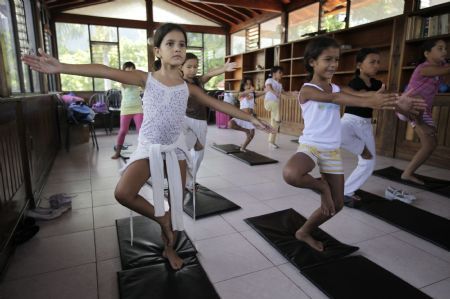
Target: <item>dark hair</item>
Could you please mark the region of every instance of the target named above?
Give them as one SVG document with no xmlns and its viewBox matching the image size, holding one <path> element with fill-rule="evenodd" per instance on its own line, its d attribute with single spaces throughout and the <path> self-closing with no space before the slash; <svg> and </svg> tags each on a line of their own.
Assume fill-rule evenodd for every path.
<svg viewBox="0 0 450 299">
<path fill-rule="evenodd" d="M 253 86 L 253 82 L 252 78 L 246 77 L 244 77 L 241 81 L 240 86 L 240 90 L 241 92 L 245 90 L 245 85 L 247 81 L 251 81 Z"/>
<path fill-rule="evenodd" d="M 362 63 L 366 58 L 369 54 L 379 54 L 379 50 L 378 50 L 374 48 L 362 48 L 357 52 L 356 57 L 356 63 Z M 357 77 L 360 75 L 360 71 L 359 68 L 356 68 L 355 73 L 355 77 Z"/>
<path fill-rule="evenodd" d="M 283 72 L 283 68 L 280 66 L 273 66 L 271 69 L 271 74 L 273 74 L 279 71 Z"/>
<path fill-rule="evenodd" d="M 442 39 L 433 39 L 429 40 L 426 40 L 421 46 L 421 50 L 423 55 L 422 55 L 420 63 L 424 62 L 426 60 L 425 53 L 426 52 L 430 52 L 434 46 L 436 46 L 437 43 L 442 40 L 443 41 Z"/>
<path fill-rule="evenodd" d="M 333 38 L 327 37 L 319 37 L 310 41 L 306 46 L 304 54 L 304 62 L 306 70 L 309 74 L 306 81 L 311 81 L 314 74 L 314 69 L 310 64 L 310 60 L 316 60 L 322 53 L 322 52 L 328 48 L 339 48 L 339 44 Z"/>
<path fill-rule="evenodd" d="M 124 63 L 122 67 L 123 71 L 124 70 L 127 68 L 131 68 L 136 69 L 136 67 L 134 63 L 130 61 L 128 61 Z"/>
<path fill-rule="evenodd" d="M 193 59 L 197 60 L 197 63 L 199 59 L 198 58 L 196 55 L 190 52 L 188 52 L 187 54 L 186 52 L 186 57 L 184 62 L 183 63 L 183 64 L 186 63 L 187 60 Z"/>
<path fill-rule="evenodd" d="M 187 42 L 187 36 L 186 32 L 180 25 L 171 23 L 166 23 L 162 25 L 155 31 L 154 38 L 153 37 L 154 45 L 152 46 L 160 48 L 162 41 L 167 34 L 173 31 L 178 31 L 182 33 L 184 36 L 186 44 Z M 154 61 L 153 68 L 155 71 L 159 70 L 161 67 L 161 60 L 162 59 L 158 58 Z"/>
</svg>

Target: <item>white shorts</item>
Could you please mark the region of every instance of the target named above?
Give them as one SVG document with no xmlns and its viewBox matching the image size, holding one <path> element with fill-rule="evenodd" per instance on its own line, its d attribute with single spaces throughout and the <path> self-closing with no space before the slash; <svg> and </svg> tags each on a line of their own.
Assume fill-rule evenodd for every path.
<svg viewBox="0 0 450 299">
<path fill-rule="evenodd" d="M 320 149 L 314 146 L 309 145 L 305 144 L 300 144 L 297 151 L 305 154 L 311 158 L 319 167 L 320 173 L 339 174 L 344 174 L 342 160 L 340 150 L 339 148 L 335 149 Z"/>
<path fill-rule="evenodd" d="M 240 120 L 242 119 L 232 118 L 232 122 L 233 121 L 239 126 L 243 128 L 251 130 L 256 128 L 255 127 L 251 122 L 242 120 Z"/>
<path fill-rule="evenodd" d="M 185 135 L 187 149 L 189 150 L 193 148 L 198 139 L 200 143 L 201 143 L 204 147 L 206 143 L 207 125 L 207 121 L 205 120 L 200 120 L 192 118 L 185 116 L 185 121 L 183 130 Z"/>
</svg>

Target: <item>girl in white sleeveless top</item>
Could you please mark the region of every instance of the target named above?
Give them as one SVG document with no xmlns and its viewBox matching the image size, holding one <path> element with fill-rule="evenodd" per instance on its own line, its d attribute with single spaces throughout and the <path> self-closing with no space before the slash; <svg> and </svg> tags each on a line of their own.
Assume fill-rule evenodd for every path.
<svg viewBox="0 0 450 299">
<path fill-rule="evenodd" d="M 241 82 L 240 88 L 240 92 L 238 98 L 240 102 L 240 109 L 244 112 L 253 115 L 255 104 L 255 97 L 265 94 L 265 92 L 255 92 L 252 79 L 248 78 L 244 78 Z M 246 148 L 251 141 L 254 137 L 255 133 L 255 126 L 250 122 L 236 118 L 232 118 L 228 123 L 228 128 L 238 130 L 244 132 L 246 135 L 246 139 L 241 146 L 241 151 L 246 151 Z"/>
<path fill-rule="evenodd" d="M 125 168 L 121 170 L 122 174 L 115 191 L 115 196 L 119 203 L 140 214 L 155 220 L 160 224 L 165 247 L 162 254 L 168 259 L 172 268 L 176 270 L 182 267 L 183 261 L 177 254 L 173 248 L 175 237 L 174 230 L 183 230 L 182 211 L 182 201 L 187 171 L 189 175 L 190 163 L 182 131 L 188 97 L 191 95 L 204 105 L 241 119 L 252 122 L 257 128 L 270 132 L 274 130 L 253 116 L 245 113 L 233 106 L 215 99 L 206 95 L 199 87 L 186 83 L 180 75 L 179 69 L 185 59 L 187 39 L 186 33 L 181 26 L 168 23 L 163 25 L 154 34 L 154 50 L 157 60 L 154 67 L 157 71 L 150 73 L 135 71 L 128 72 L 97 64 L 76 65 L 60 63 L 57 59 L 45 53 L 40 48 L 40 56 L 30 55 L 23 56 L 23 61 L 31 66 L 34 70 L 47 73 L 61 73 L 111 79 L 125 84 L 141 86 L 145 88 L 143 99 L 144 120 L 139 135 L 139 141 L 137 149 L 132 155 Z M 169 184 L 171 213 L 165 212 L 163 183 L 164 163 L 166 164 Z M 153 193 L 153 204 L 138 194 L 151 175 L 152 179 Z"/>
<path fill-rule="evenodd" d="M 340 154 L 340 104 L 350 104 L 358 106 L 378 108 L 393 105 L 396 99 L 395 95 L 387 95 L 379 93 L 360 93 L 343 90 L 334 84 L 330 83 L 332 77 L 338 66 L 339 56 L 339 46 L 336 41 L 328 37 L 321 37 L 311 41 L 307 46 L 304 55 L 305 66 L 310 75 L 309 82 L 304 84 L 299 93 L 299 100 L 304 121 L 303 135 L 299 139 L 299 146 L 298 151 L 287 163 L 283 171 L 283 175 L 286 182 L 295 187 L 313 189 L 321 194 L 321 207 L 314 211 L 304 225 L 296 231 L 295 236 L 298 240 L 303 241 L 316 250 L 321 251 L 326 250 L 321 242 L 311 237 L 311 232 L 342 209 L 343 205 L 344 179 L 342 161 Z M 321 180 L 317 180 L 309 174 L 315 167 L 317 163 L 322 176 Z"/>
</svg>

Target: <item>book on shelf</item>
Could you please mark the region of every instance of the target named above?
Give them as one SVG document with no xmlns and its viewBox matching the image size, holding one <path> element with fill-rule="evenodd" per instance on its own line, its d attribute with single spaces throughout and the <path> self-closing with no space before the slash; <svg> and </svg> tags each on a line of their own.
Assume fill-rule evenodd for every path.
<svg viewBox="0 0 450 299">
<path fill-rule="evenodd" d="M 406 40 L 425 38 L 434 36 L 441 35 L 449 34 L 450 22 L 450 15 L 448 12 L 447 14 L 437 15 L 429 17 L 415 16 L 407 18 L 407 25 Z"/>
</svg>

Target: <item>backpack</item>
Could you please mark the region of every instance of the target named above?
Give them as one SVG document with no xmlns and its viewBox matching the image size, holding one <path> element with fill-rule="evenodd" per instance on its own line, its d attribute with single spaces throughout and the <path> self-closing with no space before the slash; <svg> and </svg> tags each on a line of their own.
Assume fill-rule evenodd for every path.
<svg viewBox="0 0 450 299">
<path fill-rule="evenodd" d="M 92 105 L 92 109 L 93 109 L 95 113 L 106 113 L 108 112 L 108 108 L 105 102 L 101 101 L 103 102 L 97 102 Z"/>
<path fill-rule="evenodd" d="M 77 124 L 80 123 L 92 122 L 93 121 L 95 116 L 95 112 L 83 102 L 77 102 L 75 103 L 71 103 L 68 107 L 68 117 L 69 121 L 71 121 Z"/>
</svg>

